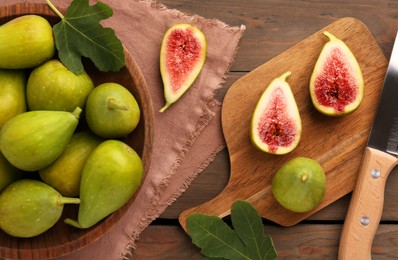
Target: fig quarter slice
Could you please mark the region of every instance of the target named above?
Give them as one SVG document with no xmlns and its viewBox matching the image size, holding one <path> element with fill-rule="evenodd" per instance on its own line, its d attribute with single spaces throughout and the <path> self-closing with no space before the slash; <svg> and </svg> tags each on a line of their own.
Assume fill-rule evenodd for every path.
<svg viewBox="0 0 398 260">
<path fill-rule="evenodd" d="M 202 31 L 196 27 L 189 24 L 180 23 L 174 25 L 166 31 L 162 42 L 160 54 L 160 70 L 162 79 L 164 86 L 164 94 L 166 102 L 164 107 L 160 109 L 160 112 L 165 111 L 168 107 L 179 99 L 194 82 L 202 69 L 206 57 L 207 45 L 206 38 Z"/>
<path fill-rule="evenodd" d="M 331 116 L 342 116 L 353 112 L 358 108 L 363 98 L 364 88 L 364 82 L 362 72 L 358 63 L 354 55 L 348 46 L 341 40 L 326 30 L 323 34 L 330 39 L 323 47 L 314 68 L 309 85 L 311 98 L 313 103 L 317 110 L 324 114 Z"/>
<path fill-rule="evenodd" d="M 291 152 L 298 144 L 301 137 L 301 130 L 302 130 L 300 114 L 293 94 L 291 90 L 290 85 L 286 82 L 286 78 L 292 74 L 289 71 L 272 80 L 261 96 L 254 110 L 251 121 L 251 126 L 250 135 L 252 143 L 259 149 L 265 152 L 273 154 L 285 154 Z"/>
</svg>

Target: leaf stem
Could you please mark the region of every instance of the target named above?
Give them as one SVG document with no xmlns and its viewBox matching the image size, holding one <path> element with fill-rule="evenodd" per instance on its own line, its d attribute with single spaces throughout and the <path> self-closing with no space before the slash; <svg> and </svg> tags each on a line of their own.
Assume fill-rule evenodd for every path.
<svg viewBox="0 0 398 260">
<path fill-rule="evenodd" d="M 46 0 L 47 5 L 63 20 L 64 18 L 63 14 L 54 6 L 50 0 Z"/>
</svg>

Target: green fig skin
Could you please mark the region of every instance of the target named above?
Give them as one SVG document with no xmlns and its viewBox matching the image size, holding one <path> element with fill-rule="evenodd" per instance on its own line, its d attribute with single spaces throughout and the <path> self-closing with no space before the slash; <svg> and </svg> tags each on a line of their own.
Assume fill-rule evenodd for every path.
<svg viewBox="0 0 398 260">
<path fill-rule="evenodd" d="M 52 163 L 61 155 L 71 138 L 77 126 L 79 116 L 82 110 L 77 107 L 73 113 L 62 111 L 31 111 L 19 114 L 8 121 L 2 128 L 0 132 L 0 149 L 9 162 L 17 168 L 27 171 L 36 171 L 46 167 Z"/>
<path fill-rule="evenodd" d="M 27 73 L 23 70 L 16 70 L 0 69 L 0 129 L 6 121 L 18 114 L 22 113 L 26 111 L 26 104 L 25 91 L 27 79 Z"/>
<path fill-rule="evenodd" d="M 58 60 L 52 59 L 39 66 L 32 71 L 28 79 L 26 93 L 28 106 L 30 110 L 46 110 L 67 111 L 72 112 L 77 107 L 84 108 L 87 97 L 90 92 L 94 87 L 92 80 L 86 72 L 77 75 L 70 71 Z"/>
<path fill-rule="evenodd" d="M 79 206 L 78 216 L 78 220 L 66 219 L 65 223 L 69 224 L 82 229 L 91 227 L 126 204 L 133 195 L 140 185 L 143 177 L 143 167 L 141 159 L 133 149 L 123 142 L 116 140 L 106 140 L 97 147 L 91 154 L 87 160 L 83 170 L 80 191 L 80 196 L 81 202 Z"/>
<path fill-rule="evenodd" d="M 74 134 L 64 151 L 57 159 L 56 161 L 46 168 L 39 170 L 39 175 L 43 181 L 54 188 L 64 196 L 75 197 L 79 195 L 81 177 L 84 165 L 88 157 L 91 153 L 103 140 L 88 131 L 82 131 Z"/>
<path fill-rule="evenodd" d="M 48 21 L 43 17 L 36 15 L 25 15 L 16 18 L 0 26 L 0 68 L 11 69 L 22 69 L 35 67 L 50 59 L 55 54 L 55 46 L 52 28 Z"/>
<path fill-rule="evenodd" d="M 21 179 L 24 176 L 23 171 L 20 170 L 15 167 L 8 162 L 1 152 L 0 153 L 0 192 L 4 189 L 10 184 L 17 180 Z"/>
<path fill-rule="evenodd" d="M 103 138 L 121 138 L 126 136 L 134 130 L 140 121 L 140 108 L 135 98 L 128 89 L 119 84 L 110 82 L 111 83 L 105 83 L 98 86 L 89 94 L 86 104 L 85 114 L 87 123 L 92 132 Z"/>
<path fill-rule="evenodd" d="M 41 181 L 30 179 L 22 179 L 10 184 L 0 195 L 0 227 L 3 231 L 12 236 L 26 238 L 33 237 L 42 234 L 53 226 L 60 218 L 63 210 L 64 204 L 77 204 L 81 201 L 77 198 L 70 198 L 62 197 L 57 191 Z"/>
<path fill-rule="evenodd" d="M 313 209 L 321 203 L 324 197 L 326 190 L 326 175 L 321 165 L 313 159 L 305 157 L 296 157 L 285 163 L 274 175 L 272 181 L 272 193 L 276 200 L 285 208 L 294 212 L 307 212 Z"/>
</svg>

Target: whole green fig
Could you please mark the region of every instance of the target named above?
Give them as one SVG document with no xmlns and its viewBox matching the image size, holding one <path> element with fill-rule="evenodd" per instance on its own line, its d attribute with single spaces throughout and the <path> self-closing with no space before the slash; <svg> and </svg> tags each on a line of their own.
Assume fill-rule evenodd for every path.
<svg viewBox="0 0 398 260">
<path fill-rule="evenodd" d="M 80 196 L 81 202 L 79 206 L 78 217 L 78 221 L 67 219 L 64 222 L 79 228 L 88 228 L 94 225 L 104 218 L 117 210 L 127 203 L 140 185 L 143 177 L 143 167 L 141 159 L 133 149 L 123 142 L 116 140 L 106 140 L 99 145 L 91 154 L 87 160 L 83 170 L 80 188 Z"/>
<path fill-rule="evenodd" d="M 0 129 L 4 124 L 4 123 L 14 116 L 21 113 L 26 111 L 25 90 L 26 86 L 27 76 L 26 72 L 22 70 L 16 70 L 0 69 Z"/>
<path fill-rule="evenodd" d="M 81 201 L 77 198 L 69 198 L 63 197 L 54 189 L 48 185 L 40 181 L 31 179 L 22 179 L 10 184 L 0 195 L 0 227 L 3 231 L 12 236 L 25 238 L 32 237 L 39 235 L 51 228 L 59 219 L 62 213 L 64 204 L 77 204 Z"/>
<path fill-rule="evenodd" d="M 52 59 L 39 66 L 32 71 L 28 79 L 26 93 L 28 106 L 30 110 L 47 110 L 72 111 L 77 107 L 83 108 L 85 104 L 88 95 L 94 87 L 94 85 L 91 79 L 86 72 L 77 75 L 70 71 L 58 60 Z"/>
<path fill-rule="evenodd" d="M 139 122 L 140 118 L 140 108 L 134 96 L 130 92 L 130 91 L 121 85 L 116 83 L 105 83 L 98 86 L 89 94 L 86 105 L 86 111 L 85 113 L 87 122 L 91 130 L 96 134 L 104 138 L 120 138 L 126 136 L 135 129 Z"/>
<path fill-rule="evenodd" d="M 0 26 L 0 68 L 13 69 L 33 68 L 39 65 L 53 56 L 55 52 L 55 46 L 52 27 L 46 19 L 37 15 L 25 15 L 16 18 Z"/>
<path fill-rule="evenodd" d="M 39 173 L 42 180 L 54 188 L 64 196 L 69 196 L 74 197 L 79 195 L 80 183 L 82 173 L 85 162 L 95 147 L 96 147 L 100 144 L 102 139 L 99 138 L 88 131 L 82 131 L 74 134 L 64 151 L 57 159 L 56 161 L 46 168 L 39 170 Z"/>
<path fill-rule="evenodd" d="M 7 121 L 0 131 L 0 149 L 9 162 L 18 168 L 27 171 L 36 171 L 48 166 L 56 160 L 64 150 L 71 138 L 77 126 L 79 116 L 82 110 L 78 106 L 73 113 L 62 111 L 31 111 L 22 113 Z"/>
</svg>

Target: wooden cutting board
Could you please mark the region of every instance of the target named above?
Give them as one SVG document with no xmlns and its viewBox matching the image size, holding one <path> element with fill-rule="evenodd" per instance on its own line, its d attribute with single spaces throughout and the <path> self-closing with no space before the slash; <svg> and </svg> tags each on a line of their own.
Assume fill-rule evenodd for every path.
<svg viewBox="0 0 398 260">
<path fill-rule="evenodd" d="M 292 226 L 352 191 L 356 182 L 357 175 L 378 102 L 379 96 L 387 66 L 387 61 L 368 29 L 362 22 L 352 18 L 343 18 L 334 22 L 236 81 L 229 89 L 224 100 L 222 110 L 222 126 L 230 157 L 231 169 L 229 182 L 223 191 L 215 198 L 197 207 L 189 209 L 180 215 L 180 222 L 185 230 L 186 217 L 192 213 L 203 213 L 223 217 L 229 215 L 231 206 L 238 198 L 251 202 L 262 217 L 284 226 Z M 327 30 L 345 42 L 350 48 L 356 57 L 362 70 L 365 82 L 365 91 L 364 98 L 359 108 L 353 113 L 344 117 L 337 118 L 325 116 L 317 111 L 312 104 L 309 93 L 309 80 L 316 61 L 323 46 L 328 40 L 322 33 Z M 298 106 L 302 121 L 302 135 L 299 145 L 291 153 L 284 155 L 271 155 L 256 149 L 251 142 L 249 137 L 250 121 L 255 106 L 263 91 L 274 78 L 286 72 L 291 70 L 292 74 L 287 80 L 291 87 Z M 304 213 L 295 213 L 285 209 L 276 202 L 271 191 L 271 181 L 274 174 L 284 163 L 298 156 L 308 157 L 317 160 L 322 166 L 325 171 L 327 179 L 327 189 L 322 203 L 312 211 Z"/>
</svg>

